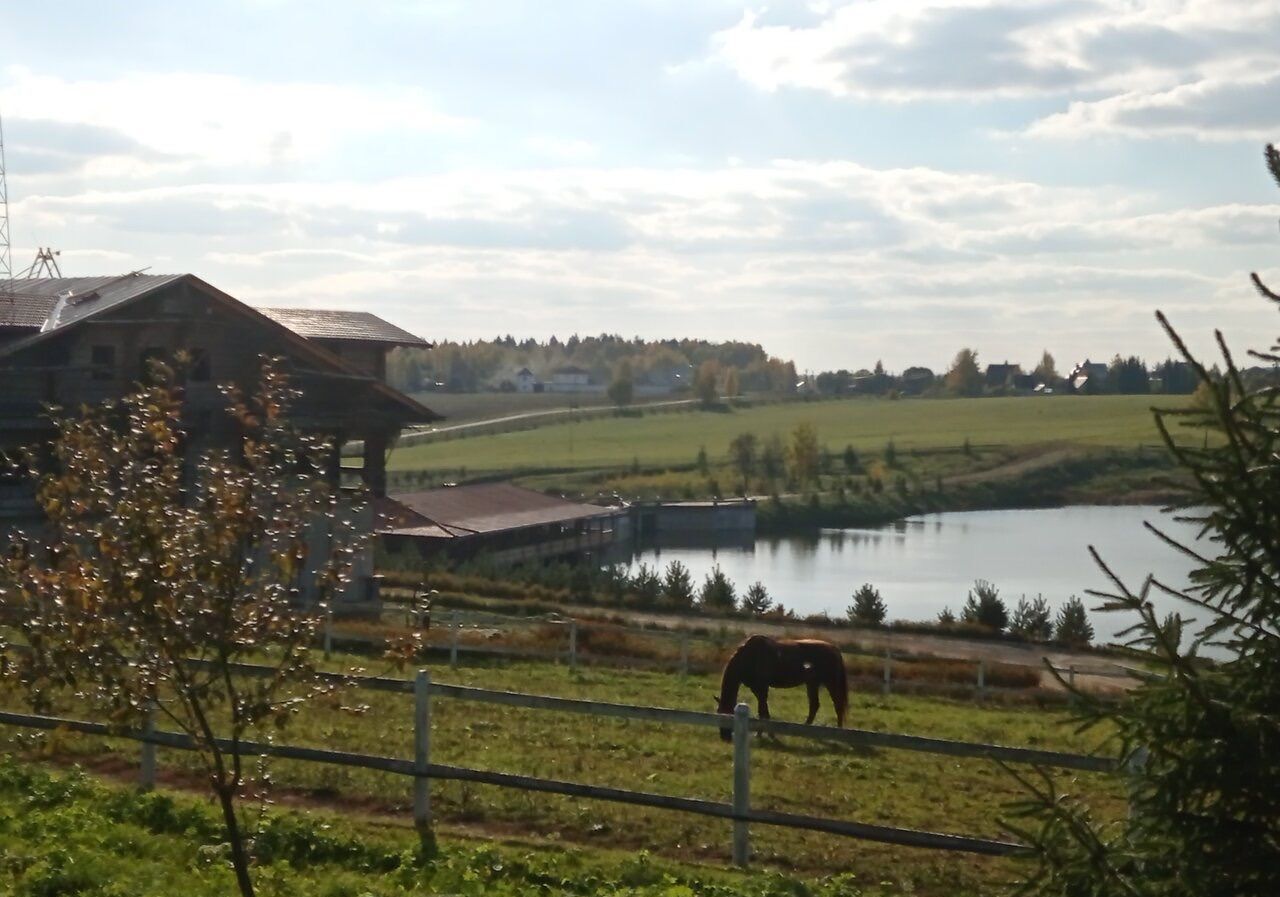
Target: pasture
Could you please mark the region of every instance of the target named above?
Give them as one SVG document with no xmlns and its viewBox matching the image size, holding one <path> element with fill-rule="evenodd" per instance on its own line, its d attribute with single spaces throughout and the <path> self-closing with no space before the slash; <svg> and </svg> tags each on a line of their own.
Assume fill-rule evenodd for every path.
<svg viewBox="0 0 1280 897">
<path fill-rule="evenodd" d="M 819 441 L 835 453 L 850 443 L 860 452 L 881 451 L 891 439 L 899 450 L 957 449 L 968 439 L 973 445 L 1025 446 L 1059 442 L 1092 447 L 1130 448 L 1158 443 L 1151 407 L 1183 407 L 1185 396 L 1059 396 L 938 400 L 893 400 L 868 398 L 815 402 L 791 402 L 732 410 L 600 418 L 572 423 L 558 423 L 521 431 L 445 440 L 403 447 L 392 451 L 389 466 L 392 470 L 466 470 L 469 475 L 484 472 L 622 468 L 636 461 L 647 467 L 691 464 L 700 446 L 713 458 L 726 457 L 730 440 L 742 432 L 754 432 L 762 441 L 776 435 L 784 439 L 798 423 L 809 421 L 817 428 Z"/>
<path fill-rule="evenodd" d="M 731 748 L 705 729 L 443 700 L 432 705 L 432 761 L 711 800 L 725 800 L 731 788 Z M 752 755 L 752 807 L 987 837 L 1000 837 L 999 813 L 1019 792 L 1007 773 L 988 761 L 877 749 L 841 747 L 785 738 L 757 740 Z M 672 861 L 727 864 L 730 824 L 721 820 L 453 782 L 432 785 L 434 811 L 445 835 L 498 836 L 611 850 L 649 850 Z M 1014 872 L 1014 861 L 893 846 L 761 826 L 752 832 L 756 866 L 805 877 L 843 873 L 870 893 L 979 894 Z M 1076 733 L 1063 713 L 853 692 L 848 723 L 859 728 L 1086 753 L 1098 747 L 1101 735 Z M 576 671 L 545 662 L 432 669 L 434 682 L 704 711 L 712 709 L 718 677 L 596 669 Z M 306 707 L 276 741 L 403 757 L 412 757 L 412 701 L 404 695 L 349 690 Z M 408 823 L 411 788 L 405 780 L 367 771 L 271 761 L 274 800 L 337 809 Z M 118 773 L 136 769 L 137 745 L 119 742 L 104 751 L 102 740 L 60 733 L 38 738 L 3 730 L 9 750 Z M 1066 777 L 1098 799 L 1107 812 L 1120 813 L 1123 806 L 1118 782 L 1104 775 L 1083 773 Z M 161 782 L 192 786 L 200 780 L 193 756 L 160 750 Z M 803 720 L 805 700 L 801 689 L 773 693 L 770 707 L 776 719 Z M 830 706 L 824 703 L 817 722 L 831 722 Z M 16 708 L 14 695 L 5 695 L 5 707 Z"/>
</svg>

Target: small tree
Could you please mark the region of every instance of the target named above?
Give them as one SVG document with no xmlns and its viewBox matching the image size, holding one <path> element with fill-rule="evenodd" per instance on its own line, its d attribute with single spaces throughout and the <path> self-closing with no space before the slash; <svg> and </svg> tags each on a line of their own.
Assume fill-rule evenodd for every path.
<svg viewBox="0 0 1280 897">
<path fill-rule="evenodd" d="M 709 458 L 705 446 L 700 446 L 695 459 L 695 465 L 698 471 L 704 475 L 709 472 Z"/>
<path fill-rule="evenodd" d="M 1082 600 L 1072 595 L 1060 608 L 1053 626 L 1053 636 L 1056 641 L 1073 648 L 1087 647 L 1094 639 L 1094 631 Z"/>
<path fill-rule="evenodd" d="M 628 360 L 623 360 L 619 365 L 609 386 L 607 392 L 609 399 L 620 408 L 630 405 L 634 399 L 634 381 L 631 364 Z"/>
<path fill-rule="evenodd" d="M 846 613 L 851 622 L 862 625 L 879 626 L 884 622 L 887 614 L 887 608 L 879 591 L 870 584 L 866 583 L 853 593 L 853 603 L 847 608 Z"/>
<path fill-rule="evenodd" d="M 744 611 L 754 616 L 762 616 L 770 612 L 774 607 L 774 602 L 762 582 L 758 581 L 749 587 L 742 599 L 741 606 Z"/>
<path fill-rule="evenodd" d="M 749 492 L 749 479 L 754 474 L 757 463 L 757 455 L 758 439 L 754 433 L 744 432 L 735 437 L 729 444 L 729 454 L 731 463 L 742 479 L 742 489 L 744 493 Z"/>
<path fill-rule="evenodd" d="M 774 433 L 766 441 L 760 453 L 760 467 L 763 474 L 771 483 L 785 474 L 786 452 L 781 437 Z"/>
<path fill-rule="evenodd" d="M 673 607 L 681 609 L 688 609 L 693 607 L 695 595 L 692 578 L 687 566 L 678 560 L 673 560 L 668 565 L 665 572 L 663 583 L 663 593 L 665 601 Z"/>
<path fill-rule="evenodd" d="M 860 471 L 861 467 L 858 456 L 854 448 L 851 444 L 847 444 L 843 452 L 843 463 L 847 473 L 856 473 Z"/>
<path fill-rule="evenodd" d="M 963 622 L 984 626 L 996 632 L 1003 632 L 1007 626 L 1009 621 L 1007 608 L 1003 600 L 999 598 L 998 589 L 992 584 L 984 580 L 977 580 L 974 587 L 969 593 L 961 615 Z"/>
<path fill-rule="evenodd" d="M 123 729 L 139 729 L 152 709 L 192 740 L 221 810 L 239 890 L 247 897 L 253 894 L 249 855 L 236 801 L 246 777 L 239 746 L 259 725 L 283 726 L 300 703 L 316 692 L 310 651 L 327 605 L 346 578 L 357 541 L 342 517 L 337 495 L 325 475 L 334 446 L 291 429 L 285 416 L 293 394 L 279 370 L 269 362 L 252 397 L 226 387 L 233 424 L 242 435 L 237 451 L 213 450 L 191 457 L 182 425 L 182 396 L 169 369 L 155 364 L 151 384 L 115 403 L 84 410 L 80 416 L 56 420 L 52 464 L 44 468 L 33 454 L 31 464 L 48 530 L 43 545 L 21 533 L 14 534 L 0 566 L 0 598 L 31 650 L 6 658 L 5 667 L 37 708 L 44 708 L 57 688 L 71 689 L 96 712 Z M 331 549 L 318 556 L 309 553 L 317 523 L 329 520 L 336 536 Z M 270 665 L 270 676 L 248 678 L 236 674 L 237 662 Z"/>
<path fill-rule="evenodd" d="M 725 376 L 725 395 L 731 398 L 735 398 L 741 395 L 740 375 L 736 366 L 730 366 Z"/>
<path fill-rule="evenodd" d="M 725 575 L 717 564 L 707 575 L 699 595 L 699 603 L 702 608 L 713 611 L 730 612 L 736 608 L 737 598 L 733 584 Z"/>
<path fill-rule="evenodd" d="M 1052 635 L 1053 631 L 1051 607 L 1041 595 L 1029 601 L 1025 595 L 1020 598 L 1012 616 L 1009 630 L 1014 634 L 1030 640 L 1047 641 Z"/>
<path fill-rule="evenodd" d="M 794 427 L 788 449 L 788 458 L 792 476 L 801 487 L 817 479 L 820 466 L 820 449 L 816 429 L 812 423 L 804 421 Z"/>
<path fill-rule="evenodd" d="M 954 625 L 957 621 L 955 615 L 949 606 L 944 606 L 943 610 L 938 613 L 937 618 L 937 622 L 944 626 L 949 626 Z"/>
<path fill-rule="evenodd" d="M 1042 352 L 1042 357 L 1034 372 L 1035 377 L 1047 385 L 1052 386 L 1056 383 L 1059 378 L 1057 373 L 1055 360 L 1052 354 L 1046 349 Z"/>
<path fill-rule="evenodd" d="M 984 382 L 981 370 L 978 365 L 977 352 L 966 347 L 958 352 L 945 378 L 946 389 L 951 394 L 957 396 L 976 396 L 981 394 Z"/>
<path fill-rule="evenodd" d="M 663 582 L 654 568 L 645 563 L 641 563 L 631 578 L 631 588 L 636 598 L 637 603 L 645 607 L 652 607 L 657 605 L 663 593 Z"/>
<path fill-rule="evenodd" d="M 712 359 L 704 362 L 697 369 L 694 379 L 694 394 L 703 406 L 712 406 L 719 400 L 718 383 L 720 372 L 718 363 Z"/>
</svg>

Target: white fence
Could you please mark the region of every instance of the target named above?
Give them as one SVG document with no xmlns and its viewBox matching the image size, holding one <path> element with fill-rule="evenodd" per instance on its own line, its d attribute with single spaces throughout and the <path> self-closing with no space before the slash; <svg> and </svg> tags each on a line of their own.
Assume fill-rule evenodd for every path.
<svg viewBox="0 0 1280 897">
<path fill-rule="evenodd" d="M 735 864 L 746 866 L 750 855 L 750 825 L 757 824 L 809 830 L 891 844 L 991 855 L 1009 855 L 1026 849 L 1016 843 L 966 835 L 924 831 L 751 808 L 750 732 L 756 731 L 849 745 L 902 750 L 1100 772 L 1114 772 L 1119 764 L 1110 758 L 853 729 L 840 729 L 750 718 L 747 704 L 738 704 L 732 718 L 719 714 L 498 691 L 432 682 L 427 671 L 421 669 L 413 680 L 321 674 L 321 680 L 366 689 L 413 694 L 414 750 L 413 760 L 316 748 L 253 742 L 219 742 L 222 748 L 254 755 L 383 771 L 412 778 L 414 823 L 428 829 L 433 823 L 429 788 L 432 780 L 456 780 L 536 792 L 582 797 L 733 820 L 732 854 Z M 540 710 L 732 730 L 733 752 L 731 801 L 723 802 L 577 783 L 434 763 L 431 759 L 431 702 L 438 699 L 474 701 Z M 122 732 L 97 722 L 0 711 L 0 724 L 46 730 L 60 729 L 92 735 L 125 737 L 142 742 L 140 776 L 143 787 L 154 786 L 157 766 L 156 747 L 193 751 L 198 746 L 189 735 L 156 731 L 152 721 L 140 731 Z M 270 667 L 237 665 L 234 672 L 243 675 L 270 675 Z"/>
</svg>

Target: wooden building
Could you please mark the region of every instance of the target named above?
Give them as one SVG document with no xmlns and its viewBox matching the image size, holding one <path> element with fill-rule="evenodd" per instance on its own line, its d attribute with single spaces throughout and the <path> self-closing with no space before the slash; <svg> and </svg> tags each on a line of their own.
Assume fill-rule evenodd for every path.
<svg viewBox="0 0 1280 897">
<path fill-rule="evenodd" d="M 12 456 L 17 448 L 45 442 L 53 431 L 47 407 L 73 408 L 121 397 L 146 376 L 149 360 L 186 352 L 191 360 L 184 379 L 184 424 L 195 446 L 214 445 L 237 438 L 217 385 L 230 382 L 251 389 L 257 381 L 263 357 L 279 357 L 300 395 L 290 414 L 294 423 L 306 431 L 331 436 L 336 447 L 354 439 L 364 442 L 362 477 L 374 496 L 385 494 L 386 449 L 405 425 L 439 420 L 439 415 L 384 383 L 386 353 L 395 346 L 429 344 L 372 315 L 361 313 L 254 309 L 191 274 L 155 275 L 136 273 L 112 277 L 31 279 L 0 282 L 0 452 Z M 0 480 L 0 529 L 39 524 L 32 483 L 11 469 Z M 331 464 L 335 484 L 341 474 L 337 448 Z"/>
</svg>

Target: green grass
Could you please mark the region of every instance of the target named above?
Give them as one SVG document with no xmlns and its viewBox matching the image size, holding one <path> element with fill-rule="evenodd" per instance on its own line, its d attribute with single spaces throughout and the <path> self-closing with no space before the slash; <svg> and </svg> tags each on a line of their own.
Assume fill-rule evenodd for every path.
<svg viewBox="0 0 1280 897">
<path fill-rule="evenodd" d="M 432 757 L 438 762 L 723 801 L 731 791 L 731 750 L 710 730 L 437 700 L 433 702 Z M 792 739 L 758 741 L 753 750 L 753 807 L 997 838 L 1000 807 L 1020 794 L 1008 775 L 992 763 L 899 751 L 859 750 Z M 447 782 L 433 785 L 434 808 L 446 831 L 531 836 L 554 842 L 620 850 L 649 850 L 677 861 L 726 863 L 731 827 L 722 821 L 598 802 Z M 1012 861 L 895 847 L 789 830 L 757 827 L 752 836 L 759 866 L 807 876 L 848 871 L 861 885 L 890 882 L 893 891 L 932 894 L 976 893 L 1014 872 Z M 1074 751 L 1091 751 L 1101 736 L 1076 734 L 1060 712 L 991 707 L 934 699 L 854 693 L 848 722 L 862 728 Z M 551 663 L 433 669 L 435 681 L 539 693 L 710 710 L 715 677 L 594 669 L 575 673 Z M 400 757 L 411 756 L 411 698 L 354 690 L 307 706 L 278 740 Z M 270 775 L 280 795 L 406 819 L 411 787 L 406 779 L 366 771 L 273 761 Z M 133 769 L 137 745 L 119 744 L 104 752 L 102 740 L 57 734 L 39 739 L 41 751 L 105 770 Z M 1107 777 L 1081 774 L 1076 785 L 1112 814 L 1122 811 L 1118 782 Z M 201 777 L 192 755 L 161 751 L 161 772 L 172 780 L 197 785 Z M 803 695 L 779 690 L 770 702 L 775 718 L 803 719 Z M 10 750 L 33 751 L 30 735 L 20 741 L 9 731 Z M 826 705 L 818 722 L 831 721 Z"/>
<path fill-rule="evenodd" d="M 1065 396 L 1057 397 L 895 401 L 874 399 L 787 403 L 730 411 L 702 411 L 689 414 L 607 418 L 506 433 L 437 442 L 395 449 L 390 458 L 392 470 L 466 468 L 467 472 L 622 467 L 637 459 L 645 467 L 690 463 L 701 445 L 713 459 L 726 456 L 732 437 L 749 430 L 765 440 L 774 433 L 784 437 L 802 420 L 816 425 L 820 442 L 837 452 L 850 443 L 860 451 L 880 451 L 891 438 L 899 450 L 961 447 L 966 438 L 976 445 L 1026 445 L 1061 442 L 1090 446 L 1132 447 L 1159 442 L 1150 407 L 1177 407 L 1186 403 L 1183 397 L 1123 396 Z"/>
</svg>

